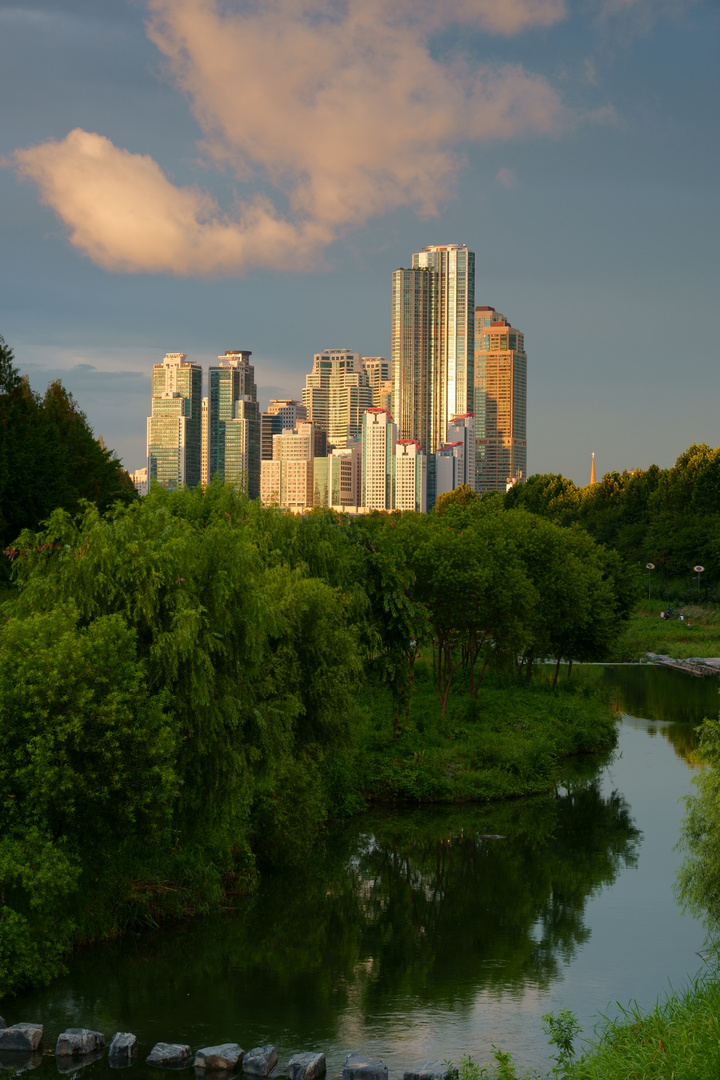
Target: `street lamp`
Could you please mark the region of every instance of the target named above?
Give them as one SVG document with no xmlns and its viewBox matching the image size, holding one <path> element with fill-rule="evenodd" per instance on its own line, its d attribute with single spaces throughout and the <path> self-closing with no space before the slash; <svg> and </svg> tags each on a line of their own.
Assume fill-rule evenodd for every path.
<svg viewBox="0 0 720 1080">
<path fill-rule="evenodd" d="M 651 562 L 646 563 L 646 568 L 648 572 L 648 600 L 650 600 L 650 594 L 651 584 L 650 586 L 651 578 L 651 572 L 655 569 L 655 565 Z"/>
<path fill-rule="evenodd" d="M 699 590 L 700 574 L 704 571 L 704 567 L 698 564 L 692 568 L 697 575 L 697 585 L 698 597 L 699 595 Z"/>
</svg>

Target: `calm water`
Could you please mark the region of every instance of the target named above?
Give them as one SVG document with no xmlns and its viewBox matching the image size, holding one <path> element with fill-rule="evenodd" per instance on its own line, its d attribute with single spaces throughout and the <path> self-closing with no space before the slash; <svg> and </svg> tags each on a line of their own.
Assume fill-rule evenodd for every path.
<svg viewBox="0 0 720 1080">
<path fill-rule="evenodd" d="M 338 1075 L 346 1052 L 359 1048 L 384 1058 L 393 1077 L 424 1058 L 491 1060 L 491 1043 L 510 1051 L 522 1066 L 542 1066 L 548 1059 L 541 1014 L 566 1007 L 575 1010 L 588 1034 L 601 1013 L 617 1011 L 616 1001 L 649 1005 L 670 985 L 679 986 L 702 967 L 703 928 L 677 908 L 672 889 L 679 857 L 674 848 L 693 769 L 693 724 L 718 710 L 718 680 L 696 680 L 666 669 L 607 668 L 603 676 L 614 688 L 625 712 L 616 753 L 572 768 L 556 797 L 489 808 L 468 807 L 369 815 L 334 832 L 304 870 L 268 881 L 241 915 L 190 923 L 108 947 L 89 949 L 76 956 L 69 973 L 46 990 L 4 1003 L 6 1021 L 30 1020 L 45 1024 L 47 1048 L 67 1026 L 134 1031 L 141 1041 L 141 1062 L 155 1041 L 180 1041 L 198 1047 L 232 1039 L 246 1048 L 273 1041 L 283 1062 L 294 1050 L 321 1049 L 327 1054 L 329 1076 Z M 103 1059 L 82 1070 L 87 1080 L 107 1080 L 111 1072 Z M 35 1075 L 57 1075 L 55 1060 L 47 1057 Z M 132 1077 L 159 1077 L 142 1062 L 131 1070 Z"/>
</svg>

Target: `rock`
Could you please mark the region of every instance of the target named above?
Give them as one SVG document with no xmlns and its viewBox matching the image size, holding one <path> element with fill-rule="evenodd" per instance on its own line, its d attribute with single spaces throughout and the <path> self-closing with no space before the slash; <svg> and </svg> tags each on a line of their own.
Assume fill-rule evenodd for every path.
<svg viewBox="0 0 720 1080">
<path fill-rule="evenodd" d="M 18 1075 L 22 1072 L 30 1071 L 35 1069 L 42 1065 L 43 1059 L 43 1053 L 39 1050 L 30 1052 L 6 1051 L 0 1051 L 0 1072 L 6 1069 Z"/>
<path fill-rule="evenodd" d="M 455 1080 L 458 1076 L 458 1070 L 442 1062 L 435 1060 L 429 1060 L 423 1063 L 405 1071 L 403 1075 L 403 1080 Z"/>
<path fill-rule="evenodd" d="M 19 1023 L 0 1030 L 0 1050 L 9 1050 L 31 1052 L 37 1049 L 42 1039 L 43 1029 L 42 1025 L 27 1023 Z"/>
<path fill-rule="evenodd" d="M 287 1071 L 288 1080 L 314 1080 L 325 1075 L 326 1070 L 326 1061 L 324 1053 L 304 1052 L 293 1055 L 288 1062 Z"/>
<path fill-rule="evenodd" d="M 8 1026 L 7 1025 L 3 1017 L 1 1015 L 0 1017 L 0 1030 L 4 1029 Z"/>
<path fill-rule="evenodd" d="M 243 1049 L 236 1043 L 226 1043 L 198 1050 L 195 1055 L 194 1063 L 195 1069 L 220 1070 L 224 1071 L 238 1069 L 242 1064 L 245 1055 Z"/>
<path fill-rule="evenodd" d="M 138 1046 L 137 1038 L 134 1034 L 125 1032 L 116 1032 L 113 1037 L 109 1048 L 108 1061 L 110 1066 L 114 1068 L 120 1068 L 134 1063 L 137 1056 Z"/>
<path fill-rule="evenodd" d="M 183 1068 L 190 1064 L 192 1053 L 190 1046 L 183 1044 L 171 1044 L 160 1042 L 155 1044 L 150 1054 L 146 1059 L 147 1064 L 162 1068 Z"/>
<path fill-rule="evenodd" d="M 255 1048 L 246 1053 L 243 1060 L 243 1070 L 245 1074 L 263 1077 L 268 1077 L 278 1063 L 278 1055 L 274 1046 L 268 1044 L 264 1046 Z"/>
<path fill-rule="evenodd" d="M 57 1041 L 55 1053 L 57 1057 L 83 1056 L 105 1048 L 106 1040 L 102 1033 L 83 1028 L 71 1028 L 60 1034 Z"/>
<path fill-rule="evenodd" d="M 78 1071 L 85 1068 L 90 1065 L 103 1058 L 105 1053 L 105 1048 L 102 1047 L 81 1056 L 64 1055 L 55 1057 L 56 1065 L 58 1073 L 64 1075 L 66 1074 L 77 1075 Z"/>
<path fill-rule="evenodd" d="M 388 1068 L 382 1061 L 359 1052 L 353 1052 L 346 1057 L 343 1069 L 342 1080 L 388 1080 Z"/>
</svg>

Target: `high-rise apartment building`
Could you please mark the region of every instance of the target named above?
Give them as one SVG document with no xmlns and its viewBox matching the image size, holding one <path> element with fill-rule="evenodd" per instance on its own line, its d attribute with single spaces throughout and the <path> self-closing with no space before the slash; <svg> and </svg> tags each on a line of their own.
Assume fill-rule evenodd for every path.
<svg viewBox="0 0 720 1080">
<path fill-rule="evenodd" d="M 307 409 L 302 403 L 293 399 L 270 399 L 267 411 L 262 414 L 261 421 L 261 454 L 263 460 L 271 460 L 273 456 L 273 446 L 272 441 L 273 435 L 282 433 L 282 430 L 295 428 L 298 422 L 307 420 Z"/>
<path fill-rule="evenodd" d="M 411 439 L 398 439 L 395 448 L 395 501 L 394 506 L 395 510 L 427 512 L 427 456 L 423 454 L 419 442 Z"/>
<path fill-rule="evenodd" d="M 209 481 L 216 475 L 226 483 L 241 486 L 252 499 L 260 494 L 260 465 L 261 455 L 260 432 L 260 415 L 253 366 L 248 362 L 252 352 L 245 350 L 229 350 L 218 358 L 219 364 L 209 368 L 208 454 L 208 469 Z"/>
<path fill-rule="evenodd" d="M 266 505 L 274 504 L 298 513 L 314 505 L 313 472 L 315 437 L 314 425 L 310 422 L 299 421 L 296 427 L 273 436 L 273 460 L 263 460 L 261 464 L 261 501 Z"/>
<path fill-rule="evenodd" d="M 496 490 L 505 491 L 509 485 L 525 479 L 527 474 L 527 360 L 524 344 L 524 334 L 513 327 L 506 318 L 490 306 L 478 306 L 475 310 L 475 413 L 476 435 L 476 490 L 480 493 Z"/>
<path fill-rule="evenodd" d="M 362 420 L 362 505 L 370 510 L 392 510 L 395 506 L 395 446 L 397 439 L 397 426 L 386 409 L 371 407 L 364 412 Z"/>
<path fill-rule="evenodd" d="M 452 417 L 474 411 L 474 330 L 475 254 L 464 245 L 430 245 L 412 256 L 412 268 L 397 270 L 393 276 L 392 325 L 392 349 L 393 413 L 401 438 L 416 438 L 429 459 L 428 502 L 431 507 L 435 499 L 434 452 L 445 441 L 447 425 Z"/>
<path fill-rule="evenodd" d="M 156 482 L 169 489 L 175 489 L 183 486 L 194 487 L 201 482 L 201 422 L 202 400 L 202 367 L 188 361 L 185 353 L 167 353 L 162 363 L 154 365 L 152 377 L 152 401 L 151 414 L 147 422 L 148 483 Z"/>
<path fill-rule="evenodd" d="M 462 458 L 462 469 L 458 473 L 456 487 L 466 483 L 474 491 L 476 487 L 476 430 L 475 415 L 471 412 L 452 418 L 447 427 L 446 444 L 461 444 L 463 449 Z"/>
<path fill-rule="evenodd" d="M 384 357 L 363 357 L 362 362 L 363 368 L 367 374 L 369 383 L 373 393 L 373 407 L 383 407 L 380 399 L 383 384 L 389 380 L 389 372 L 390 366 L 388 360 Z"/>
<path fill-rule="evenodd" d="M 338 510 L 355 509 L 360 505 L 361 492 L 360 444 L 353 444 L 345 448 L 332 450 L 326 457 L 314 457 L 314 505 L 320 507 L 330 507 Z"/>
<path fill-rule="evenodd" d="M 462 478 L 466 475 L 467 445 L 464 440 L 444 444 L 438 448 L 435 455 L 436 498 L 443 494 L 454 490 L 466 481 Z"/>
<path fill-rule="evenodd" d="M 201 483 L 203 487 L 207 487 L 209 481 L 208 470 L 209 419 L 209 400 L 207 396 L 202 398 L 201 425 Z"/>
<path fill-rule="evenodd" d="M 302 400 L 307 410 L 307 419 L 317 425 L 319 429 L 326 432 L 328 444 L 336 448 L 345 448 L 350 440 L 360 437 L 363 411 L 373 406 L 373 392 L 367 373 L 364 368 L 362 355 L 347 349 L 328 349 L 321 353 L 315 354 L 312 372 L 306 376 L 306 384 L 302 392 Z"/>
</svg>

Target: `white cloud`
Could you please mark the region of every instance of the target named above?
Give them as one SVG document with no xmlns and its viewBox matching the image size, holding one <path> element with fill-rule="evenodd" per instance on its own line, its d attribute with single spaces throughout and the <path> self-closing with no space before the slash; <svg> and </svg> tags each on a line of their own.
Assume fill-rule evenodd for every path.
<svg viewBox="0 0 720 1080">
<path fill-rule="evenodd" d="M 546 80 L 515 65 L 471 65 L 459 59 L 435 59 L 429 49 L 432 33 L 450 23 L 467 22 L 487 32 L 507 35 L 555 23 L 565 16 L 564 0 L 395 0 L 245 0 L 148 0 L 148 35 L 165 56 L 170 75 L 189 100 L 205 136 L 201 148 L 216 165 L 275 189 L 288 210 L 283 216 L 267 195 L 238 202 L 224 213 L 210 196 L 196 188 L 175 186 L 150 156 L 130 153 L 99 134 L 76 129 L 63 139 L 16 151 L 12 159 L 20 176 L 38 184 L 42 199 L 64 222 L 72 244 L 107 270 L 192 275 L 232 274 L 256 267 L 306 268 L 316 263 L 324 247 L 352 227 L 402 205 L 430 215 L 452 191 L 462 143 L 504 140 L 559 131 L 566 117 L 559 96 Z"/>
</svg>

